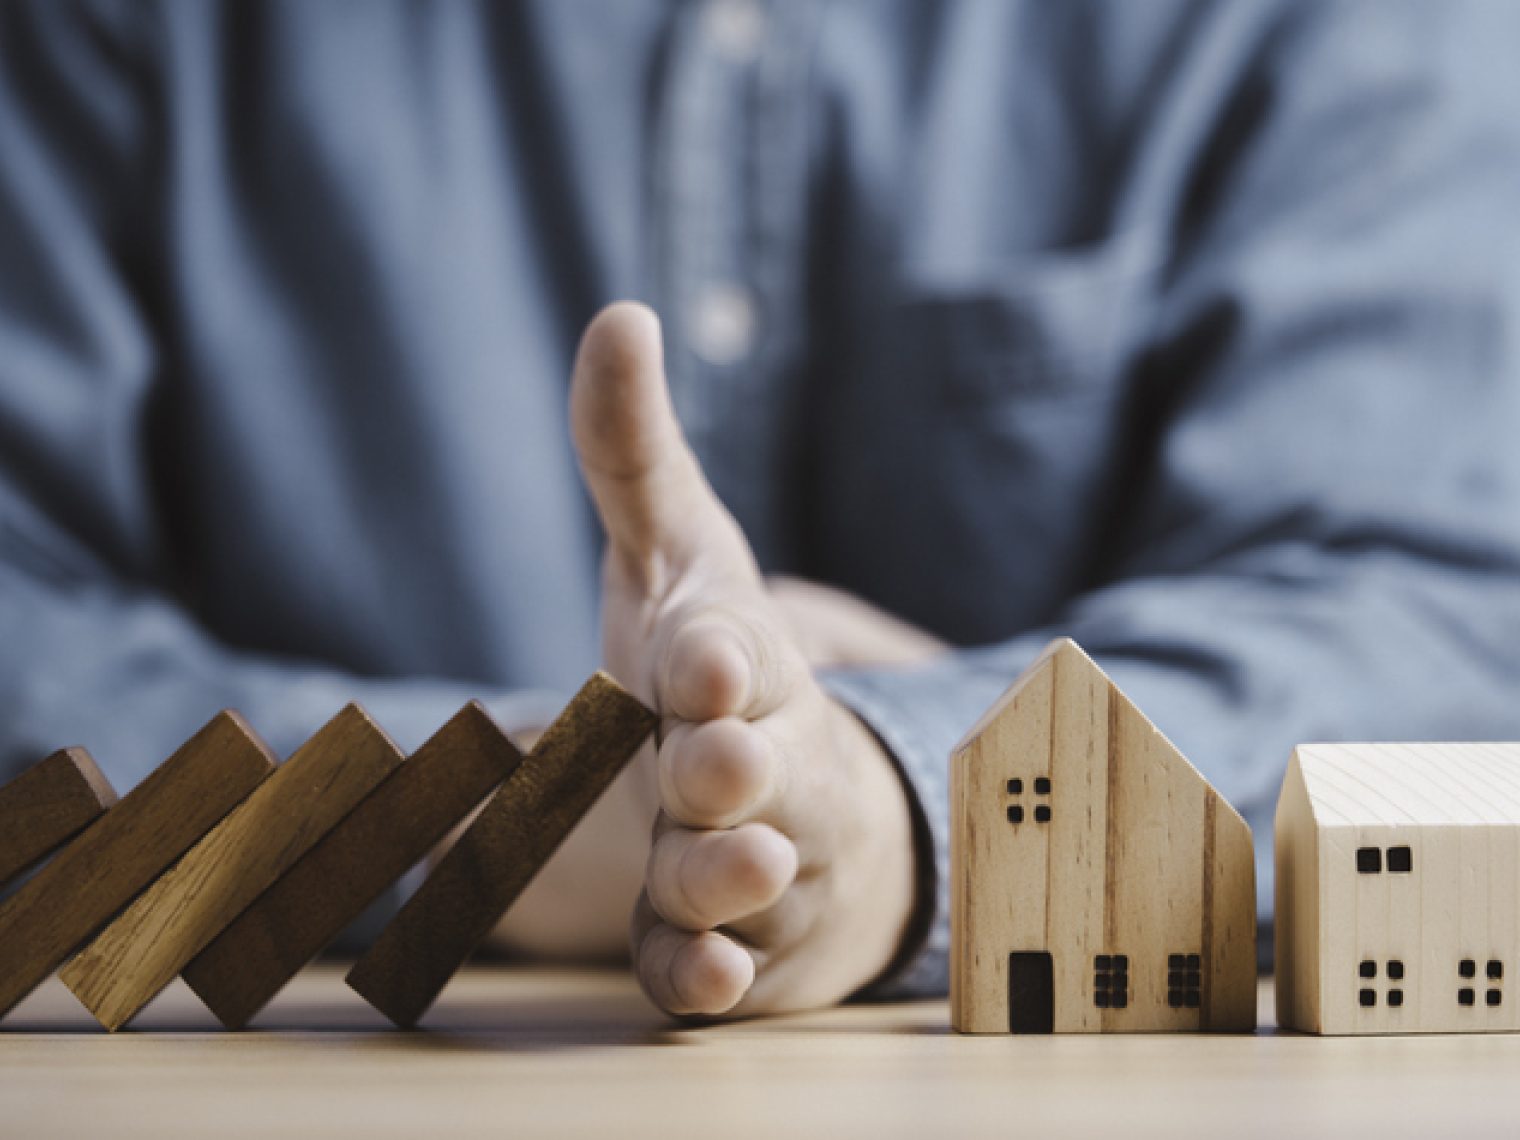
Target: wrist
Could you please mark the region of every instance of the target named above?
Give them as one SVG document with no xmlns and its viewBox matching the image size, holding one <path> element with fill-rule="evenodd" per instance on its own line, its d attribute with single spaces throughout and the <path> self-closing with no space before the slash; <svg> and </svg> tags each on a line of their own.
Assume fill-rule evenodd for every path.
<svg viewBox="0 0 1520 1140">
<path fill-rule="evenodd" d="M 861 872 L 860 899 L 867 904 L 867 913 L 861 915 L 862 949 L 867 951 L 858 989 L 862 989 L 894 970 L 912 940 L 910 935 L 919 906 L 919 873 L 912 793 L 895 759 L 867 723 L 846 706 L 829 697 L 837 726 L 839 755 L 852 757 L 863 809 L 853 847 L 859 853 Z"/>
</svg>

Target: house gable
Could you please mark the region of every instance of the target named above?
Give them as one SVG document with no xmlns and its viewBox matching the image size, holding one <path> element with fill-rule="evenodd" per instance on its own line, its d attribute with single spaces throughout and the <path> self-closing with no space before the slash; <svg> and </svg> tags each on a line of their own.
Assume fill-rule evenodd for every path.
<svg viewBox="0 0 1520 1140">
<path fill-rule="evenodd" d="M 1130 1031 L 1248 1027 L 1254 1023 L 1254 876 L 1249 829 L 1194 768 L 1073 641 L 1054 641 L 963 739 L 952 758 L 952 1009 L 956 1027 L 973 1033 L 1009 1030 L 1009 954 L 1050 951 L 1055 1031 Z"/>
</svg>

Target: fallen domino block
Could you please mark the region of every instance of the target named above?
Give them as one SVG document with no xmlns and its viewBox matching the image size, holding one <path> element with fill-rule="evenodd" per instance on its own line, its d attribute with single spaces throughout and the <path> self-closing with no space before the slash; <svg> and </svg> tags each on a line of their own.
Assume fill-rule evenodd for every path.
<svg viewBox="0 0 1520 1140">
<path fill-rule="evenodd" d="M 65 958 L 114 916 L 274 771 L 274 757 L 237 714 L 222 711 L 129 794 L 65 848 L 0 907 L 0 1017 L 40 984 Z"/>
<path fill-rule="evenodd" d="M 640 746 L 656 723 L 655 715 L 600 671 L 589 680 L 547 732 L 347 976 L 348 984 L 398 1026 L 413 1027 L 449 980 Z"/>
<path fill-rule="evenodd" d="M 87 751 L 81 748 L 69 748 L 55 752 L 0 788 L 0 820 L 5 821 L 0 833 L 0 887 L 9 882 L 83 830 L 117 801 L 118 796 Z"/>
<path fill-rule="evenodd" d="M 389 886 L 425 855 L 520 764 L 522 756 L 479 704 L 471 701 L 391 774 L 311 850 L 190 962 L 182 976 L 227 1029 L 242 1029 L 290 979 Z"/>
<path fill-rule="evenodd" d="M 402 753 L 359 707 L 350 704 L 329 722 L 82 951 L 59 973 L 62 980 L 108 1031 L 124 1027 L 201 950 L 402 762 Z"/>
</svg>

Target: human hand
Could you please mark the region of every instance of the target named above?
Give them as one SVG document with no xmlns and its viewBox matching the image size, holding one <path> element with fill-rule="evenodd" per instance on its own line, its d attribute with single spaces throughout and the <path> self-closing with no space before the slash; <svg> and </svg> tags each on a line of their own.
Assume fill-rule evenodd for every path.
<svg viewBox="0 0 1520 1140">
<path fill-rule="evenodd" d="M 931 659 L 949 649 L 946 642 L 846 591 L 822 583 L 790 576 L 772 575 L 766 584 L 796 643 L 813 669 L 917 664 Z"/>
<path fill-rule="evenodd" d="M 571 419 L 583 472 L 609 537 L 604 573 L 604 648 L 609 670 L 662 716 L 657 747 L 642 758 L 658 801 L 655 837 L 632 927 L 634 968 L 647 994 L 669 1013 L 702 1015 L 761 1013 L 837 1002 L 879 974 L 900 944 L 913 900 L 913 854 L 906 792 L 891 762 L 866 727 L 820 688 L 779 604 L 768 593 L 741 530 L 710 489 L 676 422 L 665 383 L 658 320 L 644 307 L 623 302 L 599 313 L 583 337 L 572 384 Z"/>
</svg>

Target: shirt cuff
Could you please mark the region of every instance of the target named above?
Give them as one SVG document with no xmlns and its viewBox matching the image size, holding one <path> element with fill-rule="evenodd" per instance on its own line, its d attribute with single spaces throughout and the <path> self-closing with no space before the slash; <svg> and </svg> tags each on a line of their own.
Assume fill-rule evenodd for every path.
<svg viewBox="0 0 1520 1140">
<path fill-rule="evenodd" d="M 1004 691 L 1011 680 L 1005 669 L 986 671 L 951 653 L 922 667 L 826 671 L 818 678 L 828 692 L 857 715 L 872 729 L 894 762 L 908 792 L 916 857 L 915 902 L 902 944 L 886 970 L 855 996 L 875 1000 L 942 995 L 948 989 L 948 801 L 950 752 L 982 712 Z"/>
</svg>

